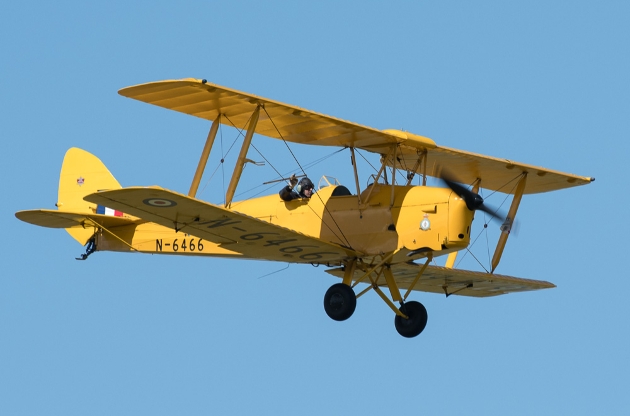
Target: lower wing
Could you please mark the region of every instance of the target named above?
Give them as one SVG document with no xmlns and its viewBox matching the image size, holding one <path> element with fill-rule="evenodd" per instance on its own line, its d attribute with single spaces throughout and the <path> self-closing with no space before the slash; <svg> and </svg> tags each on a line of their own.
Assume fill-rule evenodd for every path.
<svg viewBox="0 0 630 416">
<path fill-rule="evenodd" d="M 354 257 L 358 254 L 347 248 L 290 230 L 267 222 L 171 191 L 156 187 L 132 187 L 95 193 L 85 196 L 85 200 L 112 208 L 155 223 L 219 244 L 225 248 L 242 254 L 250 258 L 297 263 L 337 263 L 350 257 Z"/>
<path fill-rule="evenodd" d="M 412 289 L 419 291 L 475 297 L 488 297 L 517 292 L 554 288 L 554 284 L 544 281 L 533 280 L 489 273 L 447 268 L 436 266 L 428 266 Z M 422 265 L 410 262 L 408 263 L 400 263 L 391 265 L 391 270 L 397 284 L 402 289 L 408 289 L 422 269 Z M 336 268 L 326 271 L 331 274 L 343 278 L 344 272 L 342 268 Z M 360 279 L 365 273 L 357 268 L 354 275 L 355 279 Z M 380 286 L 386 286 L 385 277 L 381 275 L 376 283 Z M 361 281 L 369 283 L 367 277 Z"/>
</svg>

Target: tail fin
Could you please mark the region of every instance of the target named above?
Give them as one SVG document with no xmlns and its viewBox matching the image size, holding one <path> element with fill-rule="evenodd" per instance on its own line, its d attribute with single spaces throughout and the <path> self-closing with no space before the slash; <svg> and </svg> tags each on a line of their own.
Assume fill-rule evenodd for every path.
<svg viewBox="0 0 630 416">
<path fill-rule="evenodd" d="M 71 148 L 66 152 L 63 162 L 60 175 L 57 207 L 59 211 L 77 213 L 86 213 L 93 214 L 97 212 L 97 208 L 94 204 L 83 200 L 83 196 L 102 190 L 110 190 L 122 188 L 100 159 L 88 152 L 78 148 Z M 93 230 L 80 228 L 66 228 L 69 234 L 81 244 L 85 244 L 92 235 Z"/>
</svg>

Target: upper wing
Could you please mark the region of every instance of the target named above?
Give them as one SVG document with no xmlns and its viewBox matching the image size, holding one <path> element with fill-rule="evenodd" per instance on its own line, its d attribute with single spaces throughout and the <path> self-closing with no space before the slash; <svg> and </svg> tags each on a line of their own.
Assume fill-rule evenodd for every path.
<svg viewBox="0 0 630 416">
<path fill-rule="evenodd" d="M 255 132 L 273 138 L 279 138 L 296 143 L 347 147 L 353 147 L 381 154 L 388 154 L 394 144 L 399 144 L 396 167 L 408 170 L 413 168 L 419 152 L 427 150 L 427 175 L 438 176 L 440 167 L 445 167 L 458 174 L 456 179 L 464 183 L 470 183 L 480 178 L 482 187 L 512 194 L 512 189 L 505 189 L 505 185 L 523 172 L 529 172 L 524 193 L 535 193 L 551 191 L 590 183 L 592 178 L 569 174 L 529 165 L 436 145 L 434 141 L 422 136 L 395 130 L 379 130 L 279 102 L 209 83 L 204 80 L 185 79 L 154 82 L 121 89 L 119 93 L 124 96 L 205 119 L 214 120 L 221 114 L 221 123 L 240 128 L 244 127 L 257 106 L 263 105 Z M 393 157 L 388 162 L 391 167 Z"/>
<path fill-rule="evenodd" d="M 17 218 L 25 222 L 36 225 L 51 228 L 65 228 L 82 227 L 98 225 L 107 228 L 130 224 L 137 221 L 127 218 L 96 214 L 90 214 L 74 212 L 67 212 L 55 210 L 42 210 L 32 210 L 20 211 L 14 214 Z"/>
<path fill-rule="evenodd" d="M 382 145 L 386 143 L 393 144 L 397 142 L 397 138 L 382 131 L 282 103 L 195 79 L 184 79 L 153 82 L 125 88 L 118 91 L 121 95 L 180 112 L 213 121 L 221 114 L 223 124 L 243 128 L 247 123 L 253 112 L 259 104 L 264 105 L 264 111 L 261 110 L 255 132 L 268 137 L 299 143 L 333 146 L 345 146 L 352 145 L 356 147 Z M 429 138 L 428 142 L 433 143 Z"/>
<path fill-rule="evenodd" d="M 510 293 L 552 288 L 556 286 L 550 282 L 518 278 L 509 276 L 434 266 L 428 266 L 415 286 L 413 290 L 445 294 L 453 294 L 474 297 L 488 297 Z M 408 289 L 416 277 L 422 266 L 414 263 L 398 263 L 390 266 L 397 284 L 402 289 Z M 326 270 L 331 274 L 343 278 L 344 273 L 341 268 Z M 361 278 L 364 272 L 357 269 L 355 273 L 355 279 Z M 385 278 L 381 275 L 377 284 L 386 286 Z"/>
<path fill-rule="evenodd" d="M 357 255 L 353 251 L 332 243 L 326 242 L 267 222 L 171 191 L 155 187 L 145 188 L 133 187 L 90 194 L 83 199 L 87 201 L 104 205 L 155 223 L 178 230 L 215 243 L 250 258 L 298 263 L 319 263 L 338 262 Z"/>
</svg>

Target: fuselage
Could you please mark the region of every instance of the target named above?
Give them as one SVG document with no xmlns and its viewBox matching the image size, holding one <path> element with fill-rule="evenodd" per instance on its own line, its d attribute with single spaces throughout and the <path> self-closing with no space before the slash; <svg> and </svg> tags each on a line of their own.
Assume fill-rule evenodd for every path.
<svg viewBox="0 0 630 416">
<path fill-rule="evenodd" d="M 364 190 L 360 196 L 352 195 L 344 186 L 330 186 L 322 188 L 309 199 L 298 199 L 288 202 L 282 201 L 277 194 L 232 203 L 230 209 L 278 226 L 349 248 L 367 258 L 372 258 L 394 252 L 392 263 L 403 262 L 424 257 L 430 253 L 437 256 L 460 250 L 468 246 L 473 215 L 462 199 L 449 189 L 424 186 L 396 186 L 376 184 Z M 244 258 L 240 253 L 191 235 L 152 223 L 139 223 L 112 229 L 116 236 L 106 232 L 99 233 L 97 241 L 98 250 L 125 251 L 133 250 L 147 253 L 166 254 L 189 254 Z"/>
<path fill-rule="evenodd" d="M 424 186 L 396 186 L 376 184 L 364 190 L 360 196 L 352 195 L 344 186 L 329 186 L 321 189 L 309 199 L 299 199 L 287 202 L 282 201 L 275 195 L 234 203 L 231 209 L 292 230 L 351 248 L 368 256 L 397 252 L 408 257 L 419 258 L 431 251 L 435 256 L 466 248 L 470 241 L 470 228 L 474 215 L 466 206 L 465 202 L 449 189 Z"/>
</svg>

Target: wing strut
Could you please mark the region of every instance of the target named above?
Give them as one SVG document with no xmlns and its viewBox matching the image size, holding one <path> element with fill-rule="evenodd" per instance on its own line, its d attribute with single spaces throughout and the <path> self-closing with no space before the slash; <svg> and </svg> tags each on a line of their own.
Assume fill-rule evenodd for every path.
<svg viewBox="0 0 630 416">
<path fill-rule="evenodd" d="M 521 179 L 520 179 L 516 189 L 514 195 L 507 217 L 501 228 L 502 233 L 499 239 L 492 261 L 491 273 L 493 273 L 498 265 L 500 260 L 509 235 L 524 191 L 527 177 L 527 172 L 523 172 Z"/>
<path fill-rule="evenodd" d="M 394 312 L 397 315 L 405 319 L 409 317 L 398 309 L 393 302 L 398 301 L 402 304 L 404 301 L 392 272 L 389 264 L 387 264 L 392 258 L 394 255 L 394 251 L 388 255 L 385 255 L 379 263 L 370 269 L 358 279 L 355 282 L 354 286 L 366 277 L 370 280 L 371 285 L 356 296 L 357 298 L 361 296 L 371 289 L 375 291 Z M 391 296 L 393 300 L 390 300 L 379 287 L 378 282 L 380 274 L 384 274 Z M 347 283 L 351 278 L 349 275 L 344 273 L 344 283 L 349 284 Z M 412 286 L 415 284 L 426 267 L 426 264 L 425 266 L 418 275 Z M 345 267 L 347 271 L 350 267 L 354 268 L 356 264 L 352 263 Z M 379 270 L 375 279 L 370 275 L 378 269 Z M 405 296 L 405 297 L 409 294 L 409 290 Z M 347 273 L 354 273 L 351 271 Z"/>
<path fill-rule="evenodd" d="M 396 143 L 394 146 L 393 153 L 392 174 L 391 192 L 390 201 L 390 211 L 393 206 L 394 204 L 395 193 L 396 173 L 397 152 L 398 146 Z"/>
<path fill-rule="evenodd" d="M 258 120 L 260 111 L 260 105 L 258 105 L 251 117 L 249 125 L 234 170 L 226 195 L 225 207 L 228 208 L 231 204 L 236 188 L 243 170 L 248 149 L 251 143 Z"/>
<path fill-rule="evenodd" d="M 459 251 L 454 251 L 456 252 L 450 252 L 448 256 L 444 267 L 448 269 L 452 269 L 456 260 L 458 252 Z"/>
<path fill-rule="evenodd" d="M 426 186 L 426 166 L 427 152 L 426 148 L 423 152 L 418 152 L 418 158 L 414 166 L 408 175 L 408 179 L 406 185 L 406 186 L 410 186 L 422 162 L 423 164 L 423 186 Z"/>
<path fill-rule="evenodd" d="M 216 136 L 220 122 L 221 114 L 219 114 L 212 124 L 212 125 L 208 134 L 206 142 L 196 171 L 188 194 L 189 197 L 195 198 L 198 188 L 200 182 L 205 168 L 207 163 L 208 158 Z"/>
<path fill-rule="evenodd" d="M 406 301 L 406 300 L 408 296 L 415 287 L 415 286 L 425 271 L 429 264 L 433 259 L 433 252 L 430 252 L 427 257 L 427 259 L 425 263 L 422 267 L 421 269 L 416 276 L 414 280 L 403 297 L 403 302 Z M 457 253 L 456 251 L 455 254 Z"/>
<path fill-rule="evenodd" d="M 387 159 L 391 153 L 391 151 L 385 156 L 381 157 L 382 161 L 382 165 L 376 176 L 374 180 L 374 182 L 370 188 L 370 189 L 367 196 L 363 202 L 364 207 L 368 205 L 367 204 L 369 200 L 373 190 L 377 184 L 377 183 L 386 167 Z"/>
<path fill-rule="evenodd" d="M 355 154 L 355 149 L 352 147 L 350 147 L 351 155 L 351 159 L 353 167 L 354 174 L 355 180 L 355 184 L 357 189 L 358 203 L 359 209 L 361 209 L 361 193 L 359 181 Z"/>
</svg>

